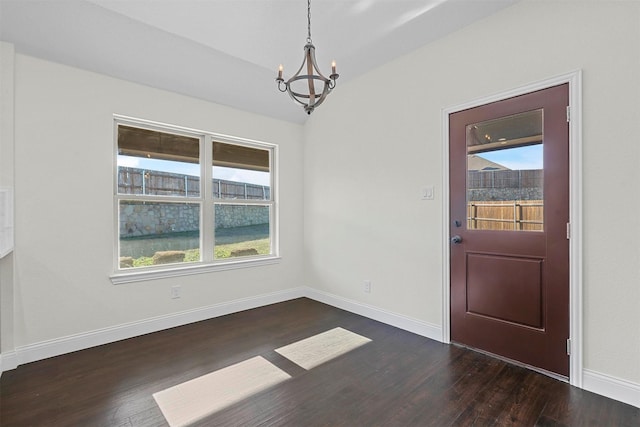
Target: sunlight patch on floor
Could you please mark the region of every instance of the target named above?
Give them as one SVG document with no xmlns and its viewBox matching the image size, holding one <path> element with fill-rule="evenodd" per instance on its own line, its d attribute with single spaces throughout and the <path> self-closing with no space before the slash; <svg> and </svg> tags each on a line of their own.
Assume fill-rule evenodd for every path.
<svg viewBox="0 0 640 427">
<path fill-rule="evenodd" d="M 272 386 L 289 379 L 289 375 L 260 356 L 258 356 L 247 360 L 161 391 L 152 395 L 171 427 L 185 426 L 190 424 Z"/>
<path fill-rule="evenodd" d="M 303 368 L 308 370 L 357 348 L 370 342 L 370 339 L 339 327 L 277 349 L 275 351 Z"/>
</svg>

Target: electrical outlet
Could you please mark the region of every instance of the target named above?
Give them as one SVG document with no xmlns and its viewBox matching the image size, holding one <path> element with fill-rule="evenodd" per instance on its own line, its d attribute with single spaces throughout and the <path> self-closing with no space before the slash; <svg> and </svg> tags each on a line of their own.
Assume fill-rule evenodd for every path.
<svg viewBox="0 0 640 427">
<path fill-rule="evenodd" d="M 172 299 L 176 299 L 181 297 L 181 286 L 179 285 L 175 285 L 171 287 L 171 297 Z"/>
<path fill-rule="evenodd" d="M 370 280 L 365 280 L 364 283 L 364 292 L 367 293 L 371 293 L 372 288 L 372 284 Z"/>
</svg>

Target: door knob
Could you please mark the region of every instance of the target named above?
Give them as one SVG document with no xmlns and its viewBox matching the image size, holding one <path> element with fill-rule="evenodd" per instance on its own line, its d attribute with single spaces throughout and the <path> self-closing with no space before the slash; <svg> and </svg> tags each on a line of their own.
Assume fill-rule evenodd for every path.
<svg viewBox="0 0 640 427">
<path fill-rule="evenodd" d="M 462 240 L 461 236 L 457 235 L 454 235 L 451 239 L 451 243 L 456 244 L 458 244 L 462 242 Z"/>
</svg>

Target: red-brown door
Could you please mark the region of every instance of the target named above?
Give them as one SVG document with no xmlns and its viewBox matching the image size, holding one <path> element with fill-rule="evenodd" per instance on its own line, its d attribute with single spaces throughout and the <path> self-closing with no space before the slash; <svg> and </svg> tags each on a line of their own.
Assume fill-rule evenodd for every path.
<svg viewBox="0 0 640 427">
<path fill-rule="evenodd" d="M 568 85 L 565 84 L 450 114 L 450 144 L 451 328 L 452 341 L 521 362 L 565 377 L 569 376 L 569 359 L 567 353 L 567 340 L 569 336 L 569 243 L 567 237 L 567 224 L 569 220 L 569 129 L 567 121 Z"/>
</svg>

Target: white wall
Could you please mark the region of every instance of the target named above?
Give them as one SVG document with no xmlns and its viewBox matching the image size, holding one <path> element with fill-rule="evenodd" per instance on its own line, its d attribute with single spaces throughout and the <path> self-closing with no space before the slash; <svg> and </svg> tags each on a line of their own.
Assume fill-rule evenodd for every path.
<svg viewBox="0 0 640 427">
<path fill-rule="evenodd" d="M 16 230 L 14 299 L 15 303 L 15 347 L 20 348 L 66 337 L 231 301 L 272 293 L 300 286 L 302 275 L 302 127 L 65 66 L 18 54 L 15 58 L 15 139 Z M 274 265 L 118 285 L 111 284 L 114 227 L 113 188 L 114 154 L 113 113 L 279 144 L 281 211 L 281 262 Z M 170 287 L 173 283 L 182 285 L 182 298 L 170 299 Z M 69 212 L 81 212 L 73 218 Z"/>
<path fill-rule="evenodd" d="M 448 219 L 442 218 L 442 137 L 441 120 L 443 109 L 579 69 L 583 69 L 583 100 L 584 340 L 584 367 L 588 370 L 640 385 L 640 248 L 635 242 L 640 236 L 640 222 L 633 217 L 640 209 L 637 186 L 640 181 L 640 146 L 637 135 L 640 113 L 637 104 L 640 94 L 640 2 L 589 1 L 525 1 L 377 69 L 337 89 L 305 126 L 305 244 L 307 284 L 313 288 L 438 326 L 442 326 L 442 235 Z M 435 201 L 420 200 L 422 186 L 435 185 Z M 366 279 L 373 281 L 373 292 L 364 294 L 362 282 Z"/>
</svg>

